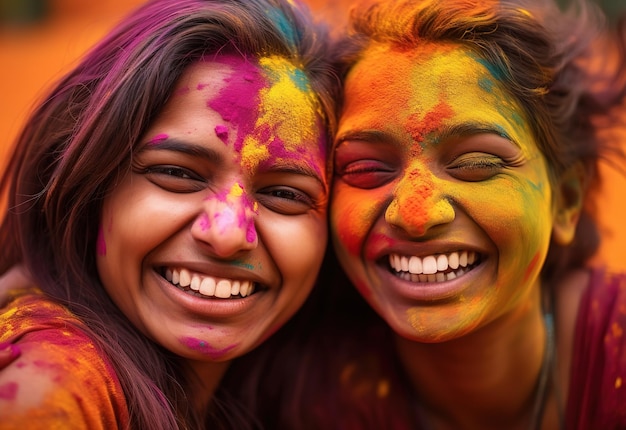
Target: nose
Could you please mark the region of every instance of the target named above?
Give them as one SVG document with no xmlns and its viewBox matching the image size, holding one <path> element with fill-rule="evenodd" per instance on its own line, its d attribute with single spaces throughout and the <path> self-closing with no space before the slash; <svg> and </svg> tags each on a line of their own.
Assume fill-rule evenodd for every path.
<svg viewBox="0 0 626 430">
<path fill-rule="evenodd" d="M 412 236 L 417 237 L 422 236 L 435 227 L 452 222 L 455 218 L 455 209 L 446 195 L 445 186 L 445 180 L 437 178 L 428 168 L 420 164 L 415 164 L 406 170 L 404 175 L 394 190 L 393 198 L 384 212 L 385 220 L 388 224 L 402 229 Z"/>
<path fill-rule="evenodd" d="M 257 214 L 256 204 L 239 184 L 235 184 L 228 192 L 220 195 L 211 195 L 202 202 L 202 210 L 194 222 L 191 229 L 192 236 L 214 255 L 221 258 L 233 257 L 242 251 L 250 251 L 258 246 L 258 237 L 255 225 Z"/>
</svg>

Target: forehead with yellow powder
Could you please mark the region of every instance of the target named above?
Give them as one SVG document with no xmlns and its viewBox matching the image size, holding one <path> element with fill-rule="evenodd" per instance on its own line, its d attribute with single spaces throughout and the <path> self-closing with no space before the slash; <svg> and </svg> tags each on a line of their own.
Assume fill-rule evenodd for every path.
<svg viewBox="0 0 626 430">
<path fill-rule="evenodd" d="M 425 42 L 414 49 L 402 50 L 385 45 L 374 44 L 366 50 L 347 78 L 345 93 L 346 97 L 339 134 L 360 130 L 376 129 L 389 132 L 401 132 L 410 135 L 414 141 L 422 143 L 432 133 L 447 125 L 464 123 L 494 128 L 517 143 L 528 141 L 531 135 L 523 111 L 515 99 L 506 92 L 498 70 L 468 48 L 455 44 Z"/>
<path fill-rule="evenodd" d="M 261 58 L 259 64 L 261 71 L 260 77 L 264 82 L 255 98 L 258 100 L 257 116 L 251 132 L 244 136 L 241 151 L 242 165 L 253 170 L 265 162 L 280 163 L 298 157 L 310 157 L 311 152 L 318 156 L 325 156 L 325 144 L 321 119 L 323 112 L 307 77 L 301 69 L 282 57 L 273 56 Z M 318 163 L 311 162 L 307 164 L 318 167 Z M 311 151 L 312 144 L 315 150 Z M 322 150 L 321 154 L 316 150 Z"/>
</svg>

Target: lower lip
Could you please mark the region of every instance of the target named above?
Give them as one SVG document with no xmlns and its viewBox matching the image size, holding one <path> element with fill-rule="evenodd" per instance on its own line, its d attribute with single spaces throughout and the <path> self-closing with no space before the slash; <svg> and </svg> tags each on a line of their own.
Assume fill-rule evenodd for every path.
<svg viewBox="0 0 626 430">
<path fill-rule="evenodd" d="M 378 264 L 376 267 L 380 277 L 390 289 L 400 296 L 407 299 L 418 301 L 425 301 L 430 302 L 446 300 L 461 296 L 470 286 L 485 266 L 485 262 L 483 261 L 468 272 L 457 278 L 450 280 L 439 282 L 413 282 L 402 279 L 394 274 L 386 267 Z"/>
<path fill-rule="evenodd" d="M 157 283 L 165 295 L 173 302 L 190 312 L 204 317 L 223 318 L 233 317 L 247 313 L 258 306 L 258 302 L 263 299 L 264 291 L 258 291 L 251 295 L 244 298 L 227 299 L 208 297 L 202 297 L 188 293 L 170 283 L 157 272 L 153 271 L 154 276 L 157 278 Z"/>
</svg>

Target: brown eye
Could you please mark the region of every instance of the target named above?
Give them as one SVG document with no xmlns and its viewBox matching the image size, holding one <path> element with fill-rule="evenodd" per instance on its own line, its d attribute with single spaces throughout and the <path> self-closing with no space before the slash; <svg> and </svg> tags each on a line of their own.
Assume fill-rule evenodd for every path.
<svg viewBox="0 0 626 430">
<path fill-rule="evenodd" d="M 287 215 L 296 215 L 305 213 L 310 209 L 316 206 L 314 199 L 304 192 L 295 188 L 283 186 L 276 186 L 272 187 L 267 187 L 262 189 L 257 192 L 257 201 L 262 205 L 275 212 Z"/>
<path fill-rule="evenodd" d="M 145 168 L 142 173 L 152 182 L 156 185 L 168 191 L 179 193 L 189 193 L 199 191 L 205 188 L 206 184 L 206 180 L 191 170 L 177 166 L 169 165 L 158 165 Z"/>
</svg>

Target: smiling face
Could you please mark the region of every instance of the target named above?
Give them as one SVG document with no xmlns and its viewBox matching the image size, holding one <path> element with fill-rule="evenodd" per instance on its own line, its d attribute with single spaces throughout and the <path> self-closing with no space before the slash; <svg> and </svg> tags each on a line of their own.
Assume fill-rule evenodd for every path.
<svg viewBox="0 0 626 430">
<path fill-rule="evenodd" d="M 385 46 L 371 46 L 347 77 L 344 104 L 336 146 L 331 221 L 333 240 L 343 266 L 361 293 L 398 334 L 417 341 L 434 342 L 456 338 L 507 315 L 512 315 L 538 303 L 539 274 L 549 246 L 555 211 L 546 163 L 527 126 L 525 116 L 515 101 L 504 91 L 498 75 L 486 62 L 468 50 L 455 45 L 425 44 L 417 50 L 400 52 Z"/>
<path fill-rule="evenodd" d="M 218 57 L 192 65 L 182 76 L 164 109 L 147 131 L 133 156 L 132 169 L 118 181 L 104 203 L 97 249 L 97 267 L 103 286 L 130 321 L 149 337 L 176 354 L 199 361 L 226 361 L 249 351 L 278 329 L 301 305 L 311 290 L 323 257 L 327 232 L 326 218 L 327 186 L 325 175 L 326 142 L 318 104 L 303 73 L 285 60 L 272 57 L 254 60 L 231 56 Z"/>
</svg>

